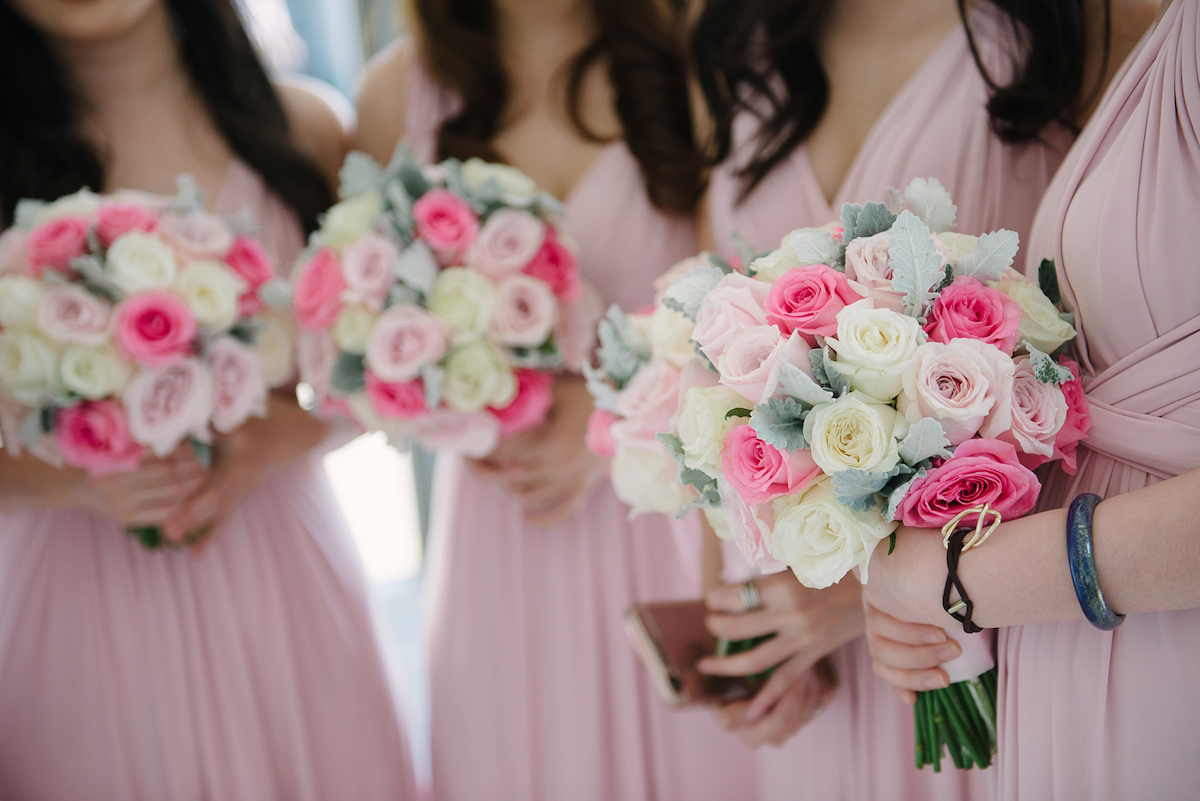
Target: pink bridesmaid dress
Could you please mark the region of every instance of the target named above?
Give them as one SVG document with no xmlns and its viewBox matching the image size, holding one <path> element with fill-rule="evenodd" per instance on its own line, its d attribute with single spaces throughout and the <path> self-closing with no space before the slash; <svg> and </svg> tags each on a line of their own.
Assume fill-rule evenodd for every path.
<svg viewBox="0 0 1200 801">
<path fill-rule="evenodd" d="M 737 739 L 721 732 L 705 712 L 671 712 L 654 694 L 622 631 L 622 613 L 636 601 L 700 597 L 698 521 L 679 524 L 660 514 L 632 519 L 606 480 L 595 488 L 572 519 L 551 528 L 525 523 L 520 505 L 498 485 L 477 477 L 462 459 L 440 453 L 435 474 L 428 574 L 433 790 L 438 801 L 719 801 L 755 797 L 751 757 Z M 666 217 L 650 205 L 637 164 L 623 142 L 605 149 L 566 200 L 566 230 L 579 244 L 582 273 L 608 301 L 633 310 L 651 303 L 653 279 L 697 248 L 691 221 Z M 436 129 L 454 102 L 415 64 L 409 86 L 407 141 L 421 161 L 434 161 Z"/>
<path fill-rule="evenodd" d="M 255 489 L 201 553 L 145 550 L 111 521 L 87 511 L 33 507 L 0 516 L 0 797 L 8 801 L 267 801 L 401 801 L 415 797 L 405 741 L 372 626 L 363 570 L 317 453 Z M 235 162 L 214 208 L 220 213 L 252 212 L 267 246 L 288 267 L 304 242 L 294 217 L 247 167 Z"/>
<path fill-rule="evenodd" d="M 1077 312 L 1084 383 L 1092 410 L 1093 428 L 1080 450 L 1077 476 L 1056 473 L 1046 484 L 1041 506 L 1063 507 L 1080 492 L 1112 497 L 1200 467 L 1200 230 L 1196 225 L 1200 209 L 1200 5 L 1194 0 L 1176 0 L 1128 61 L 1062 167 L 1039 211 L 1027 264 L 1034 270 L 1043 256 L 1056 258 L 1065 303 Z M 1131 616 L 1111 634 L 1078 620 L 1005 629 L 1001 636 L 999 798 L 1030 798 L 1179 801 L 1200 798 L 1200 689 L 1195 668 L 1200 656 L 1200 609 Z"/>
<path fill-rule="evenodd" d="M 1033 144 L 1023 147 L 1006 146 L 991 133 L 986 109 L 987 89 L 970 54 L 964 29 L 960 26 L 950 33 L 901 89 L 875 123 L 831 204 L 825 199 L 804 146 L 800 146 L 742 202 L 738 202 L 741 186 L 733 165 L 748 157 L 756 122 L 746 115 L 736 121 L 734 164 L 722 165 L 711 178 L 710 211 L 714 236 L 724 253 L 733 254 L 732 233 L 741 233 L 755 249 L 774 248 L 792 228 L 821 225 L 839 218 L 843 202 L 886 201 L 888 186 L 902 189 L 915 177 L 935 177 L 946 187 L 958 207 L 956 230 L 974 235 L 1004 227 L 1019 233 L 1025 242 L 1039 201 L 1068 145 L 1065 131 L 1052 134 L 1056 147 Z M 953 799 L 986 797 L 992 780 L 987 772 L 947 770 L 940 774 L 915 769 L 912 707 L 902 703 L 873 672 L 865 639 L 858 638 L 832 654 L 840 684 L 831 704 L 778 751 L 761 750 L 763 798 L 772 801 L 838 799 Z M 1005 75 L 1005 48 L 1012 38 L 995 12 L 982 4 L 971 16 L 971 26 L 986 64 L 998 79 Z M 746 567 L 732 565 L 732 575 Z"/>
</svg>

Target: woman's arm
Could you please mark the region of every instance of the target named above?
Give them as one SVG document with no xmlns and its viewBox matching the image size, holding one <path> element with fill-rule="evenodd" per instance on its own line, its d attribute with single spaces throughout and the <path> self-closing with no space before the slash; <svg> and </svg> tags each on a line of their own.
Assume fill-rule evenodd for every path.
<svg viewBox="0 0 1200 801">
<path fill-rule="evenodd" d="M 366 65 L 356 103 L 358 122 L 352 137 L 352 148 L 366 153 L 383 165 L 389 162 L 397 144 L 405 132 L 405 112 L 407 101 L 408 78 L 411 62 L 415 55 L 415 47 L 411 38 L 404 37 L 387 46 Z"/>
</svg>

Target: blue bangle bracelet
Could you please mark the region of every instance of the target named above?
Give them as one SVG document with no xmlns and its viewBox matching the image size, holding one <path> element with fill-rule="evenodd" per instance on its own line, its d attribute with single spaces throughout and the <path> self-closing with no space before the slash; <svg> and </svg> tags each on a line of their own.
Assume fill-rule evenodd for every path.
<svg viewBox="0 0 1200 801">
<path fill-rule="evenodd" d="M 1067 548 L 1070 570 L 1075 592 L 1083 612 L 1090 623 L 1101 630 L 1110 631 L 1118 627 L 1124 620 L 1126 616 L 1115 613 L 1107 602 L 1099 585 L 1094 556 L 1092 531 L 1093 511 L 1102 499 L 1097 495 L 1088 493 L 1076 497 L 1069 507 L 1067 525 Z"/>
</svg>

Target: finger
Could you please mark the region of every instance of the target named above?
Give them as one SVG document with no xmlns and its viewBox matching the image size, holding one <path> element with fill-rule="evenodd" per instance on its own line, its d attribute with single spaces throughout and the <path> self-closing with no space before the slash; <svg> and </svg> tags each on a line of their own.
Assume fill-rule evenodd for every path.
<svg viewBox="0 0 1200 801">
<path fill-rule="evenodd" d="M 711 614 L 705 617 L 706 628 L 716 637 L 732 640 L 750 639 L 779 631 L 781 627 L 781 616 L 776 612 L 769 610 L 762 610 L 733 614 Z"/>
<path fill-rule="evenodd" d="M 780 637 L 776 637 L 759 645 L 752 649 L 741 653 L 725 657 L 707 657 L 697 662 L 697 667 L 701 672 L 712 675 L 735 676 L 748 676 L 756 674 L 776 666 L 793 653 L 794 645 Z"/>
<path fill-rule="evenodd" d="M 738 734 L 747 746 L 757 748 L 767 744 L 778 744 L 784 742 L 800 728 L 807 719 L 804 698 L 803 688 L 796 688 L 794 692 L 787 694 L 760 720 L 738 730 Z"/>
<path fill-rule="evenodd" d="M 163 522 L 164 536 L 174 543 L 184 543 L 191 533 L 213 524 L 220 511 L 220 495 L 215 487 L 207 487 L 188 499 Z"/>
<path fill-rule="evenodd" d="M 705 598 L 706 604 L 710 610 L 715 612 L 738 613 L 747 611 L 743 599 L 741 584 L 725 584 L 710 591 Z"/>
<path fill-rule="evenodd" d="M 747 724 L 745 712 L 749 702 L 737 701 L 716 708 L 714 712 L 718 723 L 724 731 L 733 731 Z"/>
<path fill-rule="evenodd" d="M 912 623 L 900 620 L 869 604 L 864 603 L 868 632 L 874 631 L 879 635 L 891 641 L 913 645 L 940 645 L 948 641 L 945 630 L 936 626 L 918 623 Z"/>
<path fill-rule="evenodd" d="M 761 719 L 785 694 L 799 683 L 803 683 L 807 686 L 820 684 L 811 675 L 806 678 L 805 673 L 810 668 L 803 659 L 793 658 L 779 665 L 751 701 L 746 713 L 747 720 L 754 721 Z M 819 691 L 814 695 L 820 695 Z"/>
<path fill-rule="evenodd" d="M 923 691 L 946 688 L 949 684 L 949 679 L 945 671 L 939 668 L 918 670 L 909 670 L 898 668 L 873 660 L 873 668 L 876 675 L 893 686 L 902 690 Z"/>
<path fill-rule="evenodd" d="M 526 519 L 530 522 L 544 527 L 548 527 L 560 524 L 566 521 L 576 514 L 583 501 L 583 496 L 579 493 L 575 493 L 549 506 L 535 510 L 528 510 L 525 514 Z"/>
<path fill-rule="evenodd" d="M 961 649 L 952 639 L 941 645 L 909 645 L 873 635 L 869 640 L 870 651 L 873 659 L 892 667 L 909 670 L 934 668 L 961 655 Z"/>
<path fill-rule="evenodd" d="M 916 704 L 916 693 L 913 691 L 892 686 L 891 689 L 898 699 L 903 703 L 910 705 Z"/>
</svg>

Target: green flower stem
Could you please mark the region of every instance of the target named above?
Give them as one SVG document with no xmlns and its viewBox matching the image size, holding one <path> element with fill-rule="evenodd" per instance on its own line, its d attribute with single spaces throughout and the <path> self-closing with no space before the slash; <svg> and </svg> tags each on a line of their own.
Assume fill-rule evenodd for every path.
<svg viewBox="0 0 1200 801">
<path fill-rule="evenodd" d="M 941 695 L 946 716 L 956 740 L 951 746 L 951 752 L 958 752 L 964 763 L 958 767 L 970 767 L 972 762 L 980 767 L 986 767 L 981 759 L 978 741 L 978 734 L 966 718 L 966 710 L 957 694 L 958 684 L 949 686 Z"/>
</svg>

